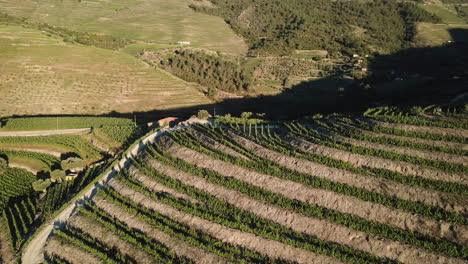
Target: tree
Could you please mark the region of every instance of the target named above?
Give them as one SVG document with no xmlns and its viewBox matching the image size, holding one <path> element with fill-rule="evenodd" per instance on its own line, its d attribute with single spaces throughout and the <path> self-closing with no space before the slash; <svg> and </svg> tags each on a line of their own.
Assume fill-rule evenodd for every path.
<svg viewBox="0 0 468 264">
<path fill-rule="evenodd" d="M 211 116 L 207 110 L 199 110 L 197 114 L 197 118 L 199 119 L 206 120 Z"/>
<path fill-rule="evenodd" d="M 244 112 L 241 114 L 241 118 L 244 119 L 248 119 L 252 117 L 253 115 L 253 113 L 251 112 Z"/>
</svg>

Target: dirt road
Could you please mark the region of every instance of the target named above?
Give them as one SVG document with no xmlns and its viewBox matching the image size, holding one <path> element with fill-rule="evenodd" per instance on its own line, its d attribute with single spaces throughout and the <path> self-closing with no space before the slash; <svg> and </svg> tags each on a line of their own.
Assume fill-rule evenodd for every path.
<svg viewBox="0 0 468 264">
<path fill-rule="evenodd" d="M 70 134 L 74 134 L 84 132 L 88 132 L 92 129 L 88 128 L 82 128 L 80 129 L 72 129 L 52 130 L 46 130 L 26 131 L 7 131 L 1 132 L 0 130 L 0 137 L 4 137 L 8 136 L 10 137 L 31 136 L 47 136 L 51 135 Z"/>
<path fill-rule="evenodd" d="M 35 264 L 42 263 L 44 258 L 44 248 L 47 239 L 51 234 L 54 227 L 63 225 L 73 214 L 78 206 L 85 201 L 92 199 L 96 195 L 97 191 L 108 183 L 116 174 L 120 170 L 129 166 L 130 162 L 130 158 L 135 157 L 140 152 L 145 149 L 147 143 L 153 143 L 156 137 L 164 133 L 166 130 L 161 130 L 152 134 L 141 141 L 135 147 L 128 151 L 126 156 L 119 161 L 109 173 L 102 175 L 97 184 L 88 187 L 88 190 L 83 195 L 74 198 L 74 201 L 57 216 L 48 223 L 30 242 L 25 249 L 23 253 L 22 260 L 22 264 Z"/>
</svg>

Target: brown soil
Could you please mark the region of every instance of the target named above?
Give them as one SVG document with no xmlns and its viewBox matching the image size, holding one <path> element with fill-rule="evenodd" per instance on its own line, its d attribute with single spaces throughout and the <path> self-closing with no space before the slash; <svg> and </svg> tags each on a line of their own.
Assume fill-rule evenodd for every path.
<svg viewBox="0 0 468 264">
<path fill-rule="evenodd" d="M 130 198 L 135 202 L 160 213 L 176 221 L 208 234 L 224 242 L 238 246 L 242 246 L 266 255 L 272 258 L 278 258 L 290 261 L 295 261 L 299 263 L 342 263 L 334 259 L 312 253 L 312 252 L 300 249 L 275 241 L 262 238 L 249 233 L 242 232 L 238 230 L 226 227 L 189 214 L 184 213 L 164 204 L 158 202 L 140 193 L 134 191 L 114 181 L 110 184 L 121 194 Z"/>
<path fill-rule="evenodd" d="M 65 241 L 58 237 L 51 237 L 48 241 L 45 247 L 45 252 L 50 254 L 54 254 L 63 258 L 73 264 L 91 263 L 95 264 L 100 263 L 104 263 L 104 261 L 92 255 L 86 251 L 76 246 Z"/>
<path fill-rule="evenodd" d="M 411 213 L 397 210 L 378 204 L 376 204 L 352 197 L 321 189 L 316 189 L 305 186 L 303 184 L 281 179 L 242 168 L 242 167 L 218 160 L 184 147 L 175 144 L 167 151 L 172 155 L 199 166 L 205 168 L 211 169 L 224 175 L 232 177 L 285 196 L 290 198 L 339 211 L 343 213 L 355 215 L 373 221 L 400 228 L 419 232 L 430 235 L 464 243 L 468 242 L 468 233 L 465 226 L 460 226 L 438 221 L 425 217 Z"/>
<path fill-rule="evenodd" d="M 14 257 L 13 253 L 10 248 L 7 228 L 3 224 L 4 219 L 2 217 L 0 220 L 2 223 L 0 223 L 0 263 L 16 263 L 14 259 Z"/>
<path fill-rule="evenodd" d="M 334 168 L 306 160 L 295 158 L 272 151 L 257 144 L 249 140 L 230 132 L 231 138 L 235 140 L 240 144 L 253 151 L 260 156 L 276 162 L 293 170 L 349 185 L 390 196 L 395 196 L 402 199 L 414 201 L 440 207 L 448 210 L 452 210 L 463 214 L 468 212 L 468 197 L 457 195 L 453 195 L 417 187 L 397 183 L 389 180 L 378 178 L 365 176 Z"/>
<path fill-rule="evenodd" d="M 366 251 L 374 255 L 382 257 L 397 260 L 406 263 L 420 263 L 427 262 L 432 263 L 438 261 L 446 263 L 451 261 L 446 259 L 442 260 L 437 255 L 425 252 L 419 249 L 392 241 L 383 239 L 336 224 L 314 218 L 304 216 L 300 214 L 261 202 L 239 192 L 222 187 L 218 185 L 209 183 L 201 177 L 185 173 L 174 168 L 166 166 L 152 159 L 148 159 L 148 163 L 155 168 L 169 176 L 191 186 L 199 189 L 228 202 L 237 207 L 255 214 L 261 217 L 278 223 L 299 232 L 308 234 L 323 240 L 327 240 L 341 244 L 359 250 Z"/>
<path fill-rule="evenodd" d="M 53 156 L 56 157 L 60 158 L 62 153 L 64 153 L 68 152 L 67 150 L 58 148 L 54 148 L 53 146 L 37 146 L 31 145 L 27 146 L 9 145 L 5 144 L 0 146 L 0 149 L 14 150 L 25 151 L 40 153 L 48 154 Z"/>
<path fill-rule="evenodd" d="M 115 234 L 102 225 L 95 221 L 89 219 L 85 217 L 79 215 L 75 215 L 68 221 L 72 226 L 77 227 L 84 231 L 92 237 L 99 240 L 105 244 L 110 248 L 117 248 L 121 253 L 126 254 L 130 256 L 135 259 L 138 263 L 147 264 L 154 263 L 155 259 L 150 255 L 142 250 L 136 248 L 131 244 L 122 240 Z"/>
<path fill-rule="evenodd" d="M 166 246 L 178 255 L 187 257 L 193 260 L 197 263 L 227 263 L 227 261 L 223 258 L 205 251 L 199 248 L 192 246 L 181 240 L 169 234 L 156 229 L 149 224 L 141 220 L 137 217 L 127 212 L 118 206 L 108 201 L 101 197 L 96 197 L 95 202 L 101 209 L 114 216 L 121 221 L 126 223 L 129 227 L 137 229 L 141 231 L 147 236 L 160 242 Z"/>
<path fill-rule="evenodd" d="M 383 158 L 357 154 L 349 152 L 315 144 L 294 136 L 285 137 L 285 140 L 295 146 L 312 153 L 322 155 L 333 158 L 342 160 L 351 163 L 356 166 L 386 169 L 404 174 L 417 176 L 429 179 L 466 184 L 468 184 L 468 177 L 465 175 L 460 175 L 453 173 L 448 173 L 436 170 L 405 162 L 391 161 Z"/>
<path fill-rule="evenodd" d="M 372 120 L 371 122 L 383 127 L 387 127 L 390 128 L 403 130 L 410 131 L 426 133 L 440 134 L 445 136 L 468 137 L 468 131 L 460 128 L 443 128 L 437 127 L 421 126 L 411 125 L 392 123 L 377 121 Z"/>
<path fill-rule="evenodd" d="M 396 153 L 413 156 L 425 159 L 441 161 L 462 164 L 466 166 L 468 163 L 468 157 L 439 152 L 433 151 L 427 151 L 406 147 L 402 147 L 382 144 L 370 142 L 339 136 L 338 139 L 356 146 L 358 146 L 375 149 L 394 152 Z"/>
<path fill-rule="evenodd" d="M 129 172 L 131 176 L 132 176 L 144 184 L 145 184 L 145 186 L 149 188 L 155 192 L 164 192 L 172 195 L 178 198 L 184 199 L 189 201 L 193 203 L 201 203 L 197 200 L 196 200 L 189 196 L 180 193 L 155 181 L 153 181 L 148 177 L 141 172 L 133 166 L 129 168 Z"/>
<path fill-rule="evenodd" d="M 468 145 L 463 143 L 451 142 L 432 140 L 419 138 L 402 136 L 393 135 L 391 134 L 377 133 L 351 126 L 347 124 L 339 123 L 339 125 L 349 127 L 354 130 L 356 130 L 360 133 L 368 135 L 375 137 L 384 138 L 389 138 L 419 143 L 437 146 L 442 147 L 446 147 L 454 149 L 457 149 L 468 150 Z"/>
<path fill-rule="evenodd" d="M 213 139 L 195 130 L 191 130 L 192 135 L 193 135 L 201 142 L 219 150 L 233 156 L 249 160 L 247 157 L 224 145 Z"/>
</svg>

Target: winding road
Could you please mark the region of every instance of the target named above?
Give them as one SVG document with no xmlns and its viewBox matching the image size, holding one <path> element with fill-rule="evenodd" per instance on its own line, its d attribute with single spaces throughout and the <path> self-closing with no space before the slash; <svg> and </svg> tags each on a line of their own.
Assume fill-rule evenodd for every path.
<svg viewBox="0 0 468 264">
<path fill-rule="evenodd" d="M 54 227 L 63 225 L 73 214 L 76 210 L 77 207 L 85 201 L 92 199 L 96 194 L 98 190 L 104 186 L 122 169 L 128 167 L 130 163 L 130 159 L 136 156 L 146 148 L 146 144 L 150 143 L 154 143 L 155 139 L 166 131 L 164 128 L 148 136 L 142 140 L 135 146 L 131 150 L 127 150 L 126 155 L 121 159 L 119 163 L 114 166 L 112 170 L 105 174 L 100 176 L 101 178 L 95 185 L 89 186 L 83 190 L 87 190 L 81 195 L 76 197 L 72 200 L 72 203 L 53 219 L 49 221 L 43 229 L 32 239 L 23 252 L 22 263 L 27 264 L 35 264 L 42 263 L 44 259 L 44 249 L 47 239 L 52 233 Z"/>
</svg>

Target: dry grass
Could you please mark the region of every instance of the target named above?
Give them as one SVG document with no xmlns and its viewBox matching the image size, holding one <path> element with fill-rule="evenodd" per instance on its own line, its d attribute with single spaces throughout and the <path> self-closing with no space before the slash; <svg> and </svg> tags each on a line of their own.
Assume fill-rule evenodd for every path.
<svg viewBox="0 0 468 264">
<path fill-rule="evenodd" d="M 77 45 L 67 44 L 56 38 L 43 35 L 40 31 L 11 26 L 0 26 L 0 103 L 0 116 L 42 114 L 94 114 L 107 113 L 113 111 L 121 112 L 146 111 L 157 109 L 165 109 L 209 103 L 210 101 L 200 91 L 184 82 L 162 71 L 151 68 L 133 57 L 123 53 Z"/>
</svg>

